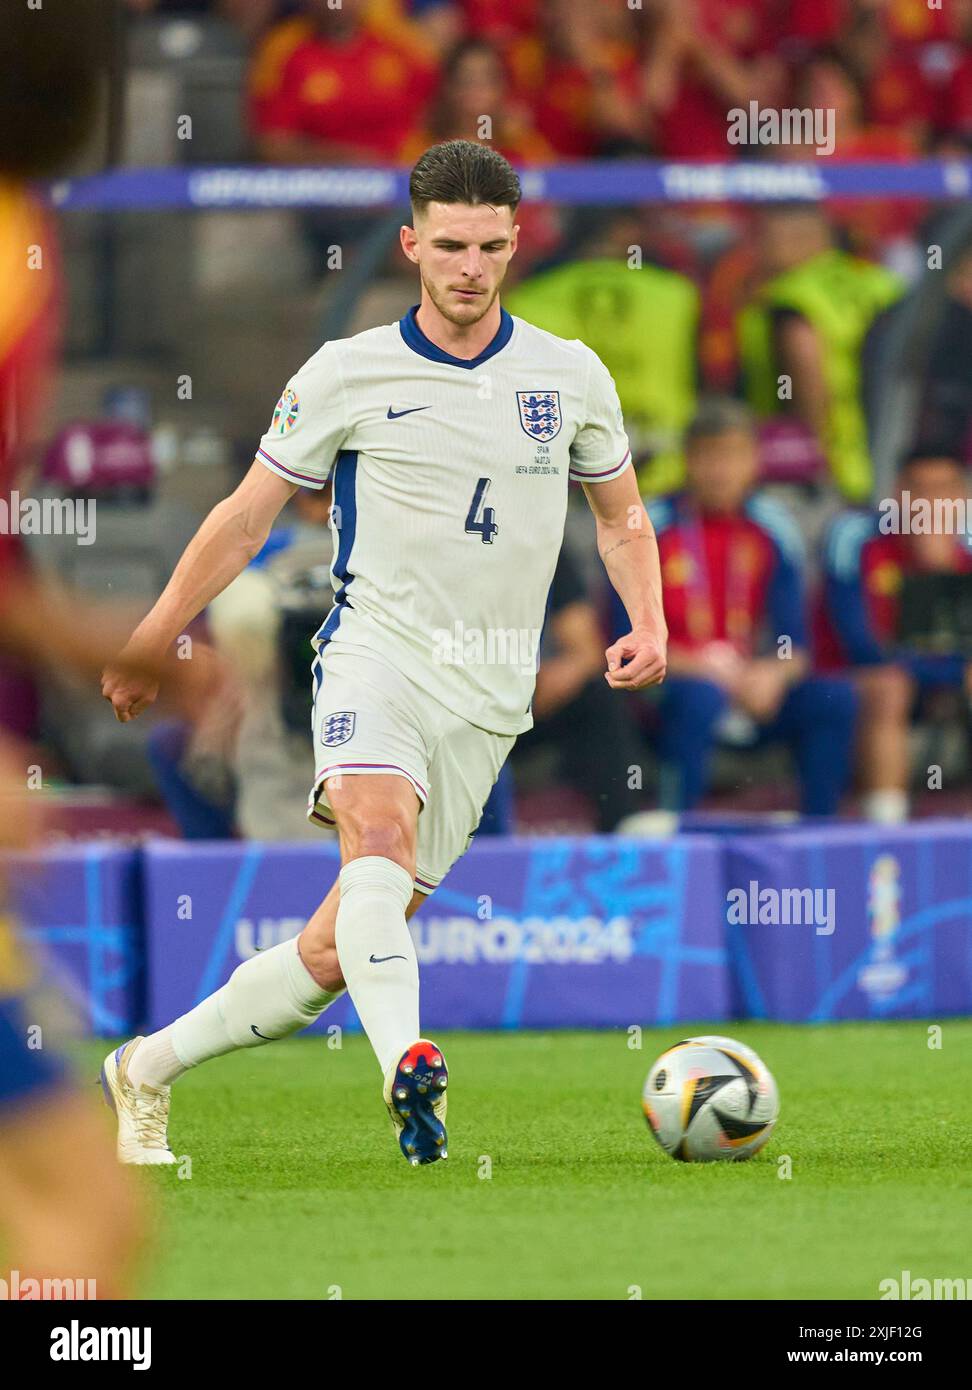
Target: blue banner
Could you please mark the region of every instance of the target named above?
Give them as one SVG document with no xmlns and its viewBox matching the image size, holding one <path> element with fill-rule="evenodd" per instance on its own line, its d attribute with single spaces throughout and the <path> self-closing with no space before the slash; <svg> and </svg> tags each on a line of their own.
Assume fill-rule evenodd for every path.
<svg viewBox="0 0 972 1390">
<path fill-rule="evenodd" d="M 525 199 L 566 205 L 742 201 L 749 203 L 799 200 L 909 198 L 934 200 L 963 199 L 972 195 L 972 159 L 863 162 L 820 160 L 795 162 L 670 163 L 654 160 L 576 162 L 520 170 Z M 126 169 L 49 183 L 43 187 L 52 206 L 67 211 L 126 211 L 303 208 L 387 208 L 408 203 L 408 170 L 387 168 L 232 166 L 184 168 Z"/>
<path fill-rule="evenodd" d="M 42 857 L 4 856 L 4 867 L 9 876 L 11 895 L 25 938 L 48 971 L 71 998 L 87 1031 L 95 1035 L 113 1036 L 131 1033 L 145 1012 L 144 937 L 141 886 L 141 857 L 139 849 L 94 843 L 62 846 Z"/>
<path fill-rule="evenodd" d="M 421 969 L 423 1028 L 621 1028 L 746 1017 L 815 1022 L 842 1019 L 939 1017 L 972 1012 L 972 825 L 964 821 L 933 821 L 887 830 L 856 824 L 677 834 L 654 842 L 608 837 L 527 840 L 497 837 L 475 843 L 411 923 Z M 9 859 L 25 934 L 51 959 L 93 1034 L 119 1035 L 163 1025 L 217 989 L 243 959 L 297 934 L 332 885 L 340 864 L 334 843 L 288 845 L 237 842 L 197 844 L 158 840 L 136 849 L 87 845 L 58 847 L 39 859 Z M 318 1026 L 359 1026 L 346 995 Z"/>
<path fill-rule="evenodd" d="M 930 822 L 890 830 L 860 826 L 795 830 L 784 836 L 737 837 L 726 841 L 726 933 L 733 986 L 733 1014 L 744 1017 L 821 1022 L 837 1019 L 935 1017 L 972 1012 L 972 829 L 968 822 Z"/>
<path fill-rule="evenodd" d="M 411 923 L 421 970 L 423 1028 L 626 1027 L 725 1015 L 730 1000 L 722 920 L 722 855 L 717 842 L 695 835 L 654 845 L 606 837 L 525 841 L 497 837 L 473 846 Z M 214 991 L 243 959 L 297 933 L 328 891 L 339 867 L 335 846 L 232 844 L 187 848 L 158 841 L 145 850 L 146 919 L 148 934 L 148 1026 L 157 1028 Z M 323 1023 L 357 1026 L 347 997 L 328 1011 Z"/>
</svg>

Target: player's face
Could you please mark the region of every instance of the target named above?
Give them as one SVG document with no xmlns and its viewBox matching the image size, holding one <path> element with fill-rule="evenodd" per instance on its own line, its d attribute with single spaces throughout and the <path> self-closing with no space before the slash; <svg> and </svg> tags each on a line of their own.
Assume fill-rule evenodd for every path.
<svg viewBox="0 0 972 1390">
<path fill-rule="evenodd" d="M 711 511 L 731 513 L 738 509 L 755 481 L 758 469 L 758 456 L 755 440 L 747 431 L 734 429 L 717 436 L 698 438 L 691 443 L 686 454 L 686 474 L 689 490 L 702 508 Z"/>
<path fill-rule="evenodd" d="M 927 501 L 933 505 L 937 502 L 962 504 L 970 494 L 964 468 L 955 459 L 929 457 L 911 463 L 905 471 L 898 492 L 900 502 L 907 507 L 901 492 L 909 491 L 911 506 L 917 500 Z M 950 570 L 956 567 L 958 552 L 953 528 L 947 525 L 934 528 L 928 535 L 916 530 L 907 536 L 907 544 L 913 556 L 922 568 L 933 570 Z"/>
<path fill-rule="evenodd" d="M 452 323 L 465 326 L 478 322 L 495 302 L 516 246 L 518 227 L 514 225 L 512 208 L 477 205 L 432 203 L 422 212 L 416 214 L 414 227 L 402 229 L 402 244 L 407 256 L 418 265 L 424 289 L 441 314 Z"/>
</svg>

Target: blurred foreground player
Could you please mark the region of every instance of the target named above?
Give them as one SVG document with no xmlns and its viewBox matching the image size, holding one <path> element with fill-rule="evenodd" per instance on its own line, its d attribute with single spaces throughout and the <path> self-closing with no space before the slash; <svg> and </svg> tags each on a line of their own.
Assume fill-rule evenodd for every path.
<svg viewBox="0 0 972 1390">
<path fill-rule="evenodd" d="M 34 972 L 16 937 L 13 919 L 6 907 L 6 886 L 0 879 L 0 1240 L 21 1279 L 94 1278 L 100 1297 L 124 1294 L 137 1229 L 132 1191 L 113 1167 L 109 1140 L 90 1102 L 81 1096 L 58 1056 L 28 1046 L 30 1025 L 38 1021 L 29 1001 Z M 54 346 L 56 313 L 52 242 L 41 211 L 25 191 L 24 180 L 60 168 L 88 129 L 95 107 L 104 35 L 98 7 L 86 0 L 49 0 L 42 10 L 7 5 L 0 31 L 0 293 L 0 499 L 8 502 L 14 483 L 14 452 L 24 422 L 37 407 L 46 365 Z M 52 612 L 53 600 L 46 597 L 38 612 L 36 587 L 19 566 L 16 537 L 0 530 L 0 646 L 28 659 L 36 656 L 35 640 L 51 655 L 50 637 L 66 636 L 67 615 Z M 31 840 L 24 762 L 14 745 L 0 735 L 0 848 L 28 848 Z M 34 246 L 44 252 L 43 268 L 29 269 L 28 258 Z M 67 654 L 77 647 L 72 635 Z"/>
<path fill-rule="evenodd" d="M 119 1114 L 120 1156 L 134 1163 L 174 1162 L 161 1133 L 172 1081 L 203 1060 L 282 1038 L 310 1025 L 347 986 L 380 1065 L 385 1099 L 404 1156 L 415 1165 L 445 1156 L 446 1071 L 440 1048 L 420 1036 L 418 963 L 407 920 L 465 851 L 499 772 L 519 734 L 529 729 L 544 608 L 564 533 L 569 477 L 582 483 L 596 519 L 598 548 L 632 626 L 606 653 L 608 685 L 625 692 L 661 681 L 665 668 L 665 631 L 655 536 L 639 496 L 614 382 L 592 350 L 533 327 L 501 310 L 499 292 L 517 241 L 518 178 L 504 157 L 484 145 L 454 140 L 428 149 L 411 172 L 412 225 L 400 229 L 404 254 L 421 272 L 421 302 L 397 322 L 322 347 L 286 386 L 250 472 L 235 493 L 214 508 L 187 549 L 162 596 L 133 636 L 131 651 L 158 660 L 192 617 L 235 578 L 265 541 L 274 519 L 300 485 L 321 490 L 333 475 L 334 605 L 315 639 L 315 774 L 308 814 L 338 828 L 343 868 L 301 935 L 243 962 L 219 991 L 157 1034 L 130 1042 L 106 1059 L 103 1076 Z M 103 686 L 119 720 L 131 718 L 153 698 L 152 686 L 108 670 Z"/>
<path fill-rule="evenodd" d="M 137 1243 L 139 1221 L 133 1190 L 119 1173 L 100 1114 L 76 1087 L 63 1061 L 48 1047 L 27 1046 L 39 1017 L 35 1007 L 36 972 L 18 940 L 5 882 L 0 872 L 0 1243 L 24 1290 L 26 1280 L 81 1279 L 93 1281 L 98 1297 L 119 1297 L 129 1292 L 129 1268 Z M 53 234 L 40 207 L 26 191 L 26 180 L 61 170 L 91 127 L 107 43 L 105 8 L 100 0 L 46 0 L 42 8 L 5 4 L 0 35 L 0 367 L 0 514 L 8 516 L 25 429 L 39 407 L 57 335 L 57 293 Z M 0 648 L 34 670 L 70 670 L 92 679 L 121 646 L 120 618 L 34 576 L 20 563 L 16 537 L 0 526 Z M 0 849 L 27 851 L 36 839 L 35 796 L 27 791 L 26 766 L 33 759 L 24 746 L 0 735 Z M 184 704 L 198 709 L 213 665 L 205 658 L 170 667 L 183 689 Z M 165 675 L 161 665 L 144 668 L 144 677 Z"/>
</svg>

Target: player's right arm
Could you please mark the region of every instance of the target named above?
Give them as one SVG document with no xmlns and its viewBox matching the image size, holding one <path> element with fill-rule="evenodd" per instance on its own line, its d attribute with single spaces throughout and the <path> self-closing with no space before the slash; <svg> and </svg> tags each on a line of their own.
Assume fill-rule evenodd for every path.
<svg viewBox="0 0 972 1390">
<path fill-rule="evenodd" d="M 274 521 L 298 487 L 256 460 L 236 490 L 212 509 L 185 550 L 158 601 L 136 629 L 116 661 L 106 668 L 102 678 L 102 694 L 111 701 L 117 720 L 128 723 L 152 703 L 158 694 L 158 682 L 138 672 L 147 664 L 161 663 L 169 647 L 195 617 L 242 572 L 264 545 Z"/>
</svg>

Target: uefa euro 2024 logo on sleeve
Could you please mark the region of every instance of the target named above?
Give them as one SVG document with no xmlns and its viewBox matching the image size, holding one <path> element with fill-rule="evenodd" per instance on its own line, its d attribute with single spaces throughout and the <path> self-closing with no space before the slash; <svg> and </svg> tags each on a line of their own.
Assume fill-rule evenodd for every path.
<svg viewBox="0 0 972 1390">
<path fill-rule="evenodd" d="M 562 419 L 559 391 L 520 391 L 516 393 L 521 426 L 528 435 L 539 443 L 549 442 L 561 431 Z"/>
<path fill-rule="evenodd" d="M 291 388 L 287 388 L 280 398 L 274 410 L 272 422 L 272 429 L 281 435 L 285 435 L 292 429 L 298 418 L 300 410 L 300 405 L 297 393 Z"/>
<path fill-rule="evenodd" d="M 895 957 L 895 937 L 900 926 L 900 863 L 893 855 L 886 854 L 877 858 L 872 866 L 868 882 L 868 912 L 873 943 L 867 961 L 860 970 L 857 977 L 859 989 L 870 996 L 873 1003 L 884 1002 L 901 988 L 907 979 L 907 966 Z"/>
</svg>

